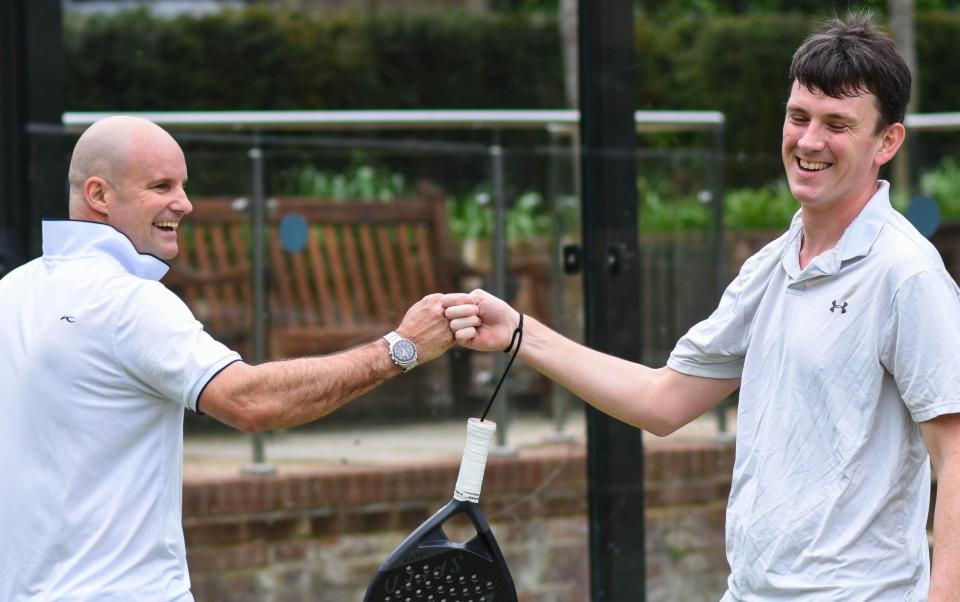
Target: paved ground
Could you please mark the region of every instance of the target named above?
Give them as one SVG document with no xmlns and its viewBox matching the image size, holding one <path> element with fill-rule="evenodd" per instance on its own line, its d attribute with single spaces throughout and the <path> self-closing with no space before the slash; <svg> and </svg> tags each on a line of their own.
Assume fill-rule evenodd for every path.
<svg viewBox="0 0 960 602">
<path fill-rule="evenodd" d="M 285 473 L 325 466 L 329 467 L 417 462 L 444 459 L 460 459 L 466 434 L 466 420 L 443 420 L 388 426 L 339 425 L 330 427 L 319 425 L 310 428 L 268 433 L 263 438 L 267 461 Z M 235 475 L 252 462 L 252 435 L 231 432 L 219 434 L 188 434 L 185 440 L 185 478 Z M 551 419 L 540 415 L 515 415 L 508 428 L 505 449 L 493 449 L 494 453 L 527 453 L 546 446 L 580 444 L 585 442 L 585 419 L 582 410 L 572 413 L 559 432 Z M 670 436 L 669 440 L 713 440 L 731 435 L 718 432 L 717 414 L 709 413 Z M 735 428 L 735 415 L 731 410 L 728 414 L 728 423 L 731 429 Z M 662 439 L 646 434 L 648 444 L 654 444 Z"/>
</svg>

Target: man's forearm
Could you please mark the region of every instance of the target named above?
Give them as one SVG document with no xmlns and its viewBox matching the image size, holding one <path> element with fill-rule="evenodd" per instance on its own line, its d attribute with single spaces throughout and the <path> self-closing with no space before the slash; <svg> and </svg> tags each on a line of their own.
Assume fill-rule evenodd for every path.
<svg viewBox="0 0 960 602">
<path fill-rule="evenodd" d="M 200 409 L 223 422 L 246 431 L 253 431 L 292 427 L 307 423 L 329 414 L 353 399 L 369 391 L 392 377 L 401 373 L 401 369 L 390 360 L 386 342 L 379 340 L 331 355 L 278 361 L 255 366 L 250 366 L 239 362 L 228 367 L 209 384 L 200 400 Z"/>
<path fill-rule="evenodd" d="M 390 378 L 401 373 L 401 369 L 389 359 L 386 342 L 379 339 L 374 342 L 320 358 L 315 357 L 295 359 L 258 366 L 256 370 L 258 377 L 256 387 L 261 397 L 275 396 L 281 390 L 283 394 L 274 416 L 275 423 L 265 428 L 281 428 L 303 424 L 329 414 L 348 402 L 378 386 Z"/>
<path fill-rule="evenodd" d="M 960 414 L 945 414 L 919 424 L 929 452 L 932 466 L 937 479 L 937 492 L 934 516 L 933 551 L 930 594 L 927 602 L 954 602 L 960 599 L 960 506 Z"/>
<path fill-rule="evenodd" d="M 929 602 L 954 602 L 960 599 L 960 476 L 956 467 L 941 467 L 938 483 L 934 517 L 933 540 L 933 554 Z"/>
<path fill-rule="evenodd" d="M 525 327 L 520 356 L 524 361 L 596 408 L 624 422 L 659 435 L 666 435 L 714 407 L 739 386 L 739 379 L 711 379 L 684 375 L 665 367 L 656 369 L 596 351 L 564 337 L 532 318 L 528 318 Z"/>
</svg>

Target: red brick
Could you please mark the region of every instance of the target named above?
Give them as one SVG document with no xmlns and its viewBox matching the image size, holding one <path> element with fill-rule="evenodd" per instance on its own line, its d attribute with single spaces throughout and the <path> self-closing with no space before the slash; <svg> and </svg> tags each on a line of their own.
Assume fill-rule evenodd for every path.
<svg viewBox="0 0 960 602">
<path fill-rule="evenodd" d="M 314 540 L 302 539 L 297 540 L 281 541 L 270 544 L 270 549 L 269 557 L 271 562 L 288 562 L 305 560 L 309 558 L 316 544 Z"/>
<path fill-rule="evenodd" d="M 362 597 L 372 572 L 405 534 L 449 500 L 459 463 L 452 461 L 403 466 L 318 468 L 313 472 L 265 478 L 242 477 L 186 483 L 184 490 L 184 524 L 197 601 L 322 600 L 329 602 L 354 602 Z M 576 551 L 587 547 L 585 449 L 560 447 L 548 450 L 523 451 L 518 458 L 491 458 L 481 503 L 520 587 L 521 601 L 580 602 L 588 598 L 587 560 Z M 677 583 L 700 587 L 707 597 L 719 598 L 727 569 L 723 557 L 723 519 L 733 457 L 732 444 L 658 444 L 647 444 L 643 485 L 647 498 L 647 520 L 651 600 L 674 600 L 663 593 L 679 592 Z M 666 551 L 683 550 L 675 559 Z"/>
<path fill-rule="evenodd" d="M 221 544 L 242 542 L 250 538 L 250 531 L 248 523 L 242 522 L 230 522 L 195 524 L 188 526 L 184 525 L 184 536 L 188 546 L 199 546 L 211 544 Z"/>
<path fill-rule="evenodd" d="M 251 542 L 237 545 L 212 547 L 208 546 L 197 546 L 188 548 L 188 564 L 192 570 L 201 572 L 205 571 L 262 566 L 266 561 L 266 551 L 263 542 Z"/>
</svg>

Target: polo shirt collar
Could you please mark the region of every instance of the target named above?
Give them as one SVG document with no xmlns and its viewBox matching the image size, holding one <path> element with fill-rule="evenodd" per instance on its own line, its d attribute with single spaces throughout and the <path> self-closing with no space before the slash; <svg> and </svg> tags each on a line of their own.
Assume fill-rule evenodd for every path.
<svg viewBox="0 0 960 602">
<path fill-rule="evenodd" d="M 792 236 L 782 260 L 782 266 L 790 277 L 796 280 L 804 280 L 812 277 L 833 275 L 839 271 L 843 262 L 867 255 L 878 237 L 892 209 L 889 197 L 889 182 L 879 179 L 877 190 L 855 219 L 847 228 L 834 248 L 816 257 L 802 271 L 799 266 L 799 255 L 802 238 L 802 211 L 798 211 L 794 217 L 790 229 Z"/>
<path fill-rule="evenodd" d="M 159 281 L 169 269 L 169 265 L 155 256 L 138 252 L 128 237 L 110 225 L 93 222 L 74 220 L 44 220 L 42 224 L 43 254 L 45 259 L 49 259 L 95 255 L 105 255 L 113 259 L 132 275 L 146 279 Z"/>
</svg>

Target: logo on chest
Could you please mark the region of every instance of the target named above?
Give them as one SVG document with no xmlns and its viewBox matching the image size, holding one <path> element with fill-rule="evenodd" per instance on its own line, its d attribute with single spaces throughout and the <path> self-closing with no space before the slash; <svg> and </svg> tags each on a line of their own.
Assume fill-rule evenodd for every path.
<svg viewBox="0 0 960 602">
<path fill-rule="evenodd" d="M 830 312 L 834 313 L 838 311 L 842 314 L 847 313 L 848 302 L 841 299 L 839 304 L 837 300 L 832 301 L 832 304 L 830 308 Z"/>
</svg>

